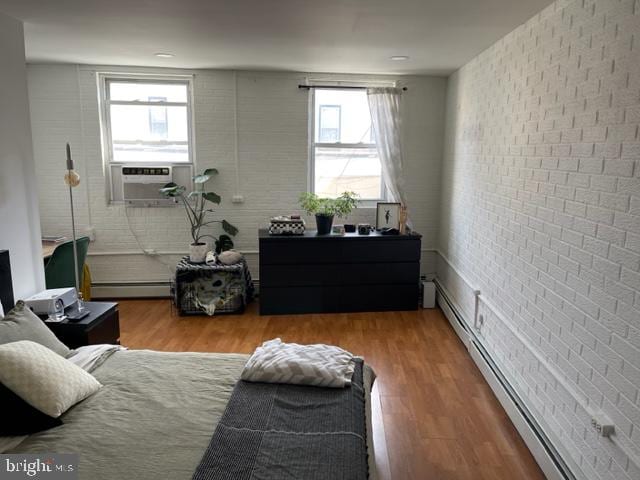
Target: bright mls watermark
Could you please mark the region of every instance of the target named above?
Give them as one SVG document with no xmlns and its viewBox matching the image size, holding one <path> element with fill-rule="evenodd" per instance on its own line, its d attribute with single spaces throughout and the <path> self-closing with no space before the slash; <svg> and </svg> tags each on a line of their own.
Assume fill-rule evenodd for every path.
<svg viewBox="0 0 640 480">
<path fill-rule="evenodd" d="M 7 454 L 5 455 L 0 455 L 0 480 L 22 480 L 27 479 L 38 480 L 42 479 L 47 480 L 78 480 L 78 454 Z"/>
</svg>

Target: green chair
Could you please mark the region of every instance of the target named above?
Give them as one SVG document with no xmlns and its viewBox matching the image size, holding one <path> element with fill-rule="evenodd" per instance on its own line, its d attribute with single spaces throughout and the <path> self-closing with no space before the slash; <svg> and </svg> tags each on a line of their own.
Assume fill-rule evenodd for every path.
<svg viewBox="0 0 640 480">
<path fill-rule="evenodd" d="M 73 270 L 74 266 L 73 255 L 73 241 L 68 241 L 57 246 L 54 251 L 51 257 L 45 266 L 45 271 L 46 289 L 69 287 L 75 287 L 75 278 Z M 78 267 L 78 276 L 81 289 L 83 281 L 83 269 L 90 241 L 89 237 L 81 237 L 76 240 Z"/>
</svg>

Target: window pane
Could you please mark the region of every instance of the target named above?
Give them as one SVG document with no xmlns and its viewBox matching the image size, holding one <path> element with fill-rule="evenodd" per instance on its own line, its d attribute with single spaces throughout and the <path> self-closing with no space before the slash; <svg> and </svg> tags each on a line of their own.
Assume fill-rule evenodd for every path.
<svg viewBox="0 0 640 480">
<path fill-rule="evenodd" d="M 319 116 L 319 141 L 325 143 L 334 143 L 339 141 L 340 137 L 341 113 L 341 107 L 338 105 L 320 105 Z"/>
<path fill-rule="evenodd" d="M 381 199 L 381 166 L 376 148 L 351 148 L 315 147 L 315 193 L 322 197 L 328 197 L 335 198 L 345 191 L 353 191 L 359 194 L 360 199 Z"/>
<path fill-rule="evenodd" d="M 113 142 L 113 161 L 126 163 L 143 162 L 157 163 L 166 162 L 174 162 L 176 163 L 189 161 L 188 144 L 168 144 L 162 145 L 146 144 L 142 142 Z"/>
<path fill-rule="evenodd" d="M 116 81 L 110 81 L 109 86 L 110 100 L 131 101 L 157 101 L 161 99 L 171 102 L 187 102 L 187 86 L 186 84 L 130 82 L 124 81 L 120 82 Z"/>
<path fill-rule="evenodd" d="M 119 162 L 189 162 L 187 107 L 172 106 L 168 107 L 137 105 L 110 105 L 111 134 L 113 145 L 113 160 Z"/>
<path fill-rule="evenodd" d="M 187 107 L 177 106 L 163 107 L 140 105 L 110 105 L 111 123 L 111 134 L 113 140 L 134 140 L 155 141 L 159 140 L 178 141 L 188 141 Z"/>
<path fill-rule="evenodd" d="M 374 143 L 371 128 L 371 118 L 365 90 L 327 90 L 315 89 L 315 141 L 325 143 L 339 142 L 344 143 Z"/>
</svg>

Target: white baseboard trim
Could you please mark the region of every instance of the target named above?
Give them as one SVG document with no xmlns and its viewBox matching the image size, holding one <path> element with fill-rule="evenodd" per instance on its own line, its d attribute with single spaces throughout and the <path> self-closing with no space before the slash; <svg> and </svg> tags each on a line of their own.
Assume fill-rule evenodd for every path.
<svg viewBox="0 0 640 480">
<path fill-rule="evenodd" d="M 506 388 L 476 344 L 473 337 L 461 323 L 459 319 L 461 310 L 453 298 L 442 284 L 438 283 L 437 302 L 454 330 L 468 350 L 470 355 L 512 422 L 548 480 L 575 480 L 575 476 L 570 471 L 562 470 L 558 467 L 556 460 L 549 450 L 551 446 L 544 443 L 529 421 L 522 412 L 512 395 Z M 463 319 L 467 324 L 469 320 Z"/>
</svg>

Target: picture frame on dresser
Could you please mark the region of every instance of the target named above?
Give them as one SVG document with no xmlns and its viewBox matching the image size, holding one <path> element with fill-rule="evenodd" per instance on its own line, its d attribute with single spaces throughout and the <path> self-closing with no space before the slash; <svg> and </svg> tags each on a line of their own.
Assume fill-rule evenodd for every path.
<svg viewBox="0 0 640 480">
<path fill-rule="evenodd" d="M 379 230 L 384 228 L 389 229 L 391 228 L 399 230 L 400 224 L 401 203 L 397 202 L 378 202 L 376 205 L 376 229 Z"/>
</svg>

